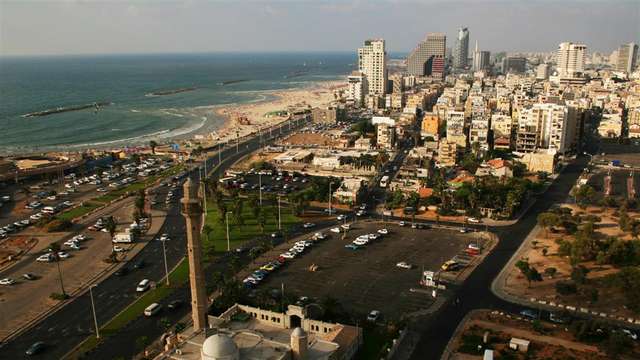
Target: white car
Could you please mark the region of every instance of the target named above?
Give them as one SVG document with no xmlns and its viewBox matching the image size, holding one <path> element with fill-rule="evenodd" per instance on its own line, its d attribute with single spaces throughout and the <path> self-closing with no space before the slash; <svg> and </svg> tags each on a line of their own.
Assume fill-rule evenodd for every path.
<svg viewBox="0 0 640 360">
<path fill-rule="evenodd" d="M 334 227 L 336 228 L 331 228 L 330 231 L 336 233 L 340 233 L 341 231 L 339 227 Z"/>
<path fill-rule="evenodd" d="M 303 226 L 303 228 L 311 228 L 315 226 L 315 224 L 313 223 L 304 223 Z"/>
<path fill-rule="evenodd" d="M 37 257 L 36 261 L 41 262 L 51 262 L 52 260 L 52 258 L 50 254 L 45 254 L 38 257 Z"/>
<path fill-rule="evenodd" d="M 137 285 L 136 290 L 136 292 L 144 292 L 148 290 L 150 286 L 150 280 L 146 279 L 144 279 Z"/>
<path fill-rule="evenodd" d="M 344 221 L 342 220 L 346 219 L 346 216 L 342 214 L 339 215 L 335 218 L 339 221 Z"/>
<path fill-rule="evenodd" d="M 318 232 L 314 234 L 313 237 L 318 240 L 322 240 L 327 237 L 326 236 L 326 235 L 320 232 Z"/>
<path fill-rule="evenodd" d="M 349 230 L 350 228 L 350 224 L 342 224 L 341 227 L 342 228 L 346 230 Z"/>
<path fill-rule="evenodd" d="M 403 261 L 396 264 L 396 267 L 404 269 L 412 269 L 412 265 L 407 263 Z"/>
<path fill-rule="evenodd" d="M 13 285 L 15 282 L 16 281 L 10 278 L 5 278 L 0 280 L 0 285 Z"/>
<path fill-rule="evenodd" d="M 356 212 L 356 216 L 359 216 L 360 217 L 365 215 L 367 213 L 363 210 L 360 210 Z"/>
<path fill-rule="evenodd" d="M 381 314 L 380 311 L 376 310 L 372 310 L 367 316 L 367 320 L 372 322 L 376 322 L 379 318 Z"/>
<path fill-rule="evenodd" d="M 387 229 L 385 228 L 377 230 L 378 233 L 384 235 L 388 234 L 389 233 Z"/>
<path fill-rule="evenodd" d="M 459 231 L 461 233 L 466 233 L 469 231 L 465 228 L 460 228 Z"/>
<path fill-rule="evenodd" d="M 369 241 L 368 239 L 357 239 L 353 241 L 353 244 L 360 246 L 366 245 L 370 242 Z"/>
<path fill-rule="evenodd" d="M 380 236 L 379 234 L 371 233 L 373 234 L 368 234 L 368 239 L 371 240 L 377 240 Z"/>
<path fill-rule="evenodd" d="M 407 224 L 403 221 L 401 221 L 397 224 L 400 226 L 404 226 Z"/>
<path fill-rule="evenodd" d="M 65 259 L 70 257 L 70 254 L 63 251 L 59 251 L 58 253 L 58 257 L 62 259 Z"/>
<path fill-rule="evenodd" d="M 170 238 L 168 234 L 164 233 L 164 235 L 163 233 L 159 239 L 161 241 L 166 241 L 170 240 Z"/>
<path fill-rule="evenodd" d="M 86 235 L 82 234 L 77 234 L 79 235 L 75 235 L 72 239 L 73 240 L 80 241 L 84 241 L 88 239 Z"/>
<path fill-rule="evenodd" d="M 75 250 L 81 250 L 81 248 L 79 244 L 78 243 L 74 243 L 70 245 L 68 245 L 70 249 Z"/>
<path fill-rule="evenodd" d="M 70 239 L 70 240 L 65 241 L 63 244 L 67 246 L 78 245 L 78 241 L 74 239 Z"/>
<path fill-rule="evenodd" d="M 116 252 L 124 252 L 127 250 L 122 247 L 117 245 L 113 247 L 113 251 Z"/>
<path fill-rule="evenodd" d="M 31 220 L 37 221 L 41 219 L 42 217 L 43 216 L 39 213 L 32 215 L 30 217 Z"/>
<path fill-rule="evenodd" d="M 471 223 L 479 223 L 482 222 L 478 219 L 473 217 L 469 217 L 468 220 Z"/>
<path fill-rule="evenodd" d="M 290 252 L 286 252 L 280 255 L 280 256 L 286 259 L 291 259 L 295 258 L 295 254 L 294 254 Z"/>
</svg>

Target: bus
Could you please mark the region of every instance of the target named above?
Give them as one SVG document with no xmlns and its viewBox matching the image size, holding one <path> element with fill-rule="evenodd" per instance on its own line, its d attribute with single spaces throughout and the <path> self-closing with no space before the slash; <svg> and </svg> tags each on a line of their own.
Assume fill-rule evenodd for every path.
<svg viewBox="0 0 640 360">
<path fill-rule="evenodd" d="M 389 176 L 386 175 L 382 177 L 380 181 L 380 187 L 385 188 L 387 187 L 389 179 Z"/>
</svg>

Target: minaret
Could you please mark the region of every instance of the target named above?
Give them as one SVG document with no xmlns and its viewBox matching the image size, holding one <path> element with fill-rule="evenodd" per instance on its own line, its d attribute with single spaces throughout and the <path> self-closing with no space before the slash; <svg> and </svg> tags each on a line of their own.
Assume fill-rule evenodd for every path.
<svg viewBox="0 0 640 360">
<path fill-rule="evenodd" d="M 206 320 L 208 304 L 205 288 L 205 282 L 202 261 L 202 245 L 200 239 L 200 235 L 202 223 L 202 209 L 201 200 L 197 195 L 197 187 L 189 177 L 183 186 L 184 194 L 181 201 L 182 205 L 182 213 L 186 221 L 187 241 L 191 294 L 191 299 L 193 326 L 195 331 L 201 330 L 206 328 Z"/>
</svg>

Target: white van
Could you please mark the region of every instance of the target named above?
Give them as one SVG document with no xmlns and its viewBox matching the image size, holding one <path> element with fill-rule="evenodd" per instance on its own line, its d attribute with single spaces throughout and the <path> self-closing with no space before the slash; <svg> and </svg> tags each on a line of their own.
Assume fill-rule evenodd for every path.
<svg viewBox="0 0 640 360">
<path fill-rule="evenodd" d="M 153 303 L 147 307 L 144 311 L 144 315 L 149 317 L 154 315 L 158 313 L 161 309 L 163 307 L 159 304 L 157 303 Z"/>
<path fill-rule="evenodd" d="M 136 292 L 144 292 L 148 290 L 150 286 L 150 280 L 146 279 L 144 279 L 137 285 Z"/>
</svg>

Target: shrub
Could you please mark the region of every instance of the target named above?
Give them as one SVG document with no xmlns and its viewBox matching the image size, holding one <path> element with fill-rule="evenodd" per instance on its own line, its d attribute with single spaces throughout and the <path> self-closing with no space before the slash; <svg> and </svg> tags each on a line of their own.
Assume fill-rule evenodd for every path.
<svg viewBox="0 0 640 360">
<path fill-rule="evenodd" d="M 53 220 L 47 224 L 45 228 L 47 232 L 58 232 L 65 231 L 71 228 L 73 226 L 72 225 L 71 221 L 67 220 L 59 220 L 55 219 L 57 220 Z"/>
<path fill-rule="evenodd" d="M 64 294 L 53 292 L 55 293 L 51 293 L 49 297 L 54 300 L 60 301 L 65 300 L 69 298 L 69 296 L 68 294 Z"/>
<path fill-rule="evenodd" d="M 545 275 L 546 275 L 550 277 L 555 277 L 553 276 L 557 273 L 557 269 L 554 267 L 549 267 L 544 270 Z"/>
</svg>

